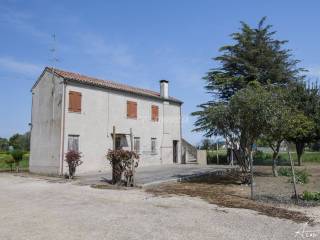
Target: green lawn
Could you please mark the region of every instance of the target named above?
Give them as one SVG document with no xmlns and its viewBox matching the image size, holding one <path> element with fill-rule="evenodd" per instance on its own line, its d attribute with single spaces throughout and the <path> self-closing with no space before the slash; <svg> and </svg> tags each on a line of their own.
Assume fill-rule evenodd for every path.
<svg viewBox="0 0 320 240">
<path fill-rule="evenodd" d="M 254 160 L 255 164 L 260 165 L 271 165 L 272 159 L 272 153 L 263 153 L 261 156 L 261 154 L 254 156 Z M 302 156 L 302 162 L 309 162 L 320 163 L 320 152 L 305 152 Z M 279 164 L 282 165 L 288 165 L 289 161 L 287 152 L 281 152 L 279 156 Z M 217 160 L 217 151 L 215 150 L 209 150 L 208 153 L 208 162 L 211 163 L 215 164 Z M 222 163 L 227 160 L 226 159 L 226 154 L 227 156 L 226 150 L 219 150 L 218 153 L 220 162 Z M 297 162 L 297 156 L 296 152 L 291 152 L 291 157 L 292 155 L 293 160 Z"/>
<path fill-rule="evenodd" d="M 11 158 L 11 155 L 4 153 L 0 153 L 0 170 L 10 170 L 10 168 L 5 162 L 6 159 Z M 27 153 L 25 155 L 24 153 L 23 159 L 20 163 L 20 168 L 24 170 L 27 169 L 28 169 L 29 165 L 29 155 L 31 154 Z"/>
</svg>

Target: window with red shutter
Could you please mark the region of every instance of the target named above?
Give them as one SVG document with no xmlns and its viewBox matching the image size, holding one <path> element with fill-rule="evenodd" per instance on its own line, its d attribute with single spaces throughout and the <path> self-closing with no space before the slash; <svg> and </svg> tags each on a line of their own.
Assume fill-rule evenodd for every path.
<svg viewBox="0 0 320 240">
<path fill-rule="evenodd" d="M 137 117 L 137 103 L 132 101 L 127 101 L 127 117 L 130 118 L 136 119 Z"/>
<path fill-rule="evenodd" d="M 81 102 L 82 94 L 79 92 L 73 91 L 69 91 L 69 108 L 68 106 L 69 112 L 81 112 Z"/>
<path fill-rule="evenodd" d="M 154 105 L 152 105 L 151 108 L 151 117 L 152 121 L 158 121 L 159 119 L 159 107 Z"/>
</svg>

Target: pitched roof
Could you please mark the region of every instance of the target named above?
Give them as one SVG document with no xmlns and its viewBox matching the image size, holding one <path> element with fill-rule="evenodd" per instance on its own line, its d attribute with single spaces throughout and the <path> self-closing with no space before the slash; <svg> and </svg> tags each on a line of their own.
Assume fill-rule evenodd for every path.
<svg viewBox="0 0 320 240">
<path fill-rule="evenodd" d="M 121 91 L 139 95 L 150 97 L 154 98 L 163 99 L 160 95 L 160 93 L 146 89 L 139 88 L 123 84 L 108 80 L 97 79 L 97 78 L 87 76 L 77 73 L 67 71 L 54 68 L 54 73 L 68 81 L 76 82 L 82 84 L 94 86 L 104 88 Z M 170 96 L 168 100 L 174 102 L 178 103 L 182 103 L 183 102 Z M 48 71 L 52 72 L 52 68 L 46 67 L 44 71 L 48 70 Z"/>
</svg>

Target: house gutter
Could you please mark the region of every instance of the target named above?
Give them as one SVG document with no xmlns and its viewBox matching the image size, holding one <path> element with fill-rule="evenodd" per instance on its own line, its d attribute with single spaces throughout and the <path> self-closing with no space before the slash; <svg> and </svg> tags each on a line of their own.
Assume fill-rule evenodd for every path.
<svg viewBox="0 0 320 240">
<path fill-rule="evenodd" d="M 60 142 L 60 168 L 59 175 L 63 176 L 63 170 L 64 152 L 64 142 L 65 136 L 64 138 L 65 132 L 65 99 L 66 93 L 65 95 L 66 90 L 66 86 L 67 84 L 65 80 L 63 80 L 63 84 L 62 99 L 62 113 L 61 117 Z"/>
</svg>

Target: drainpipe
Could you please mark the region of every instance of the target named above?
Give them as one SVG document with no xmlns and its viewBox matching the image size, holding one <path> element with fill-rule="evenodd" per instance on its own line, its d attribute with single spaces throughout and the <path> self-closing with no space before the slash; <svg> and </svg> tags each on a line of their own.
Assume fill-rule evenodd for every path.
<svg viewBox="0 0 320 240">
<path fill-rule="evenodd" d="M 61 124 L 60 141 L 60 174 L 62 177 L 63 173 L 63 167 L 64 155 L 64 151 L 65 127 L 65 99 L 66 93 L 65 95 L 66 90 L 66 86 L 67 84 L 65 80 L 63 80 L 63 84 L 62 99 L 62 105 L 61 120 Z"/>
</svg>

